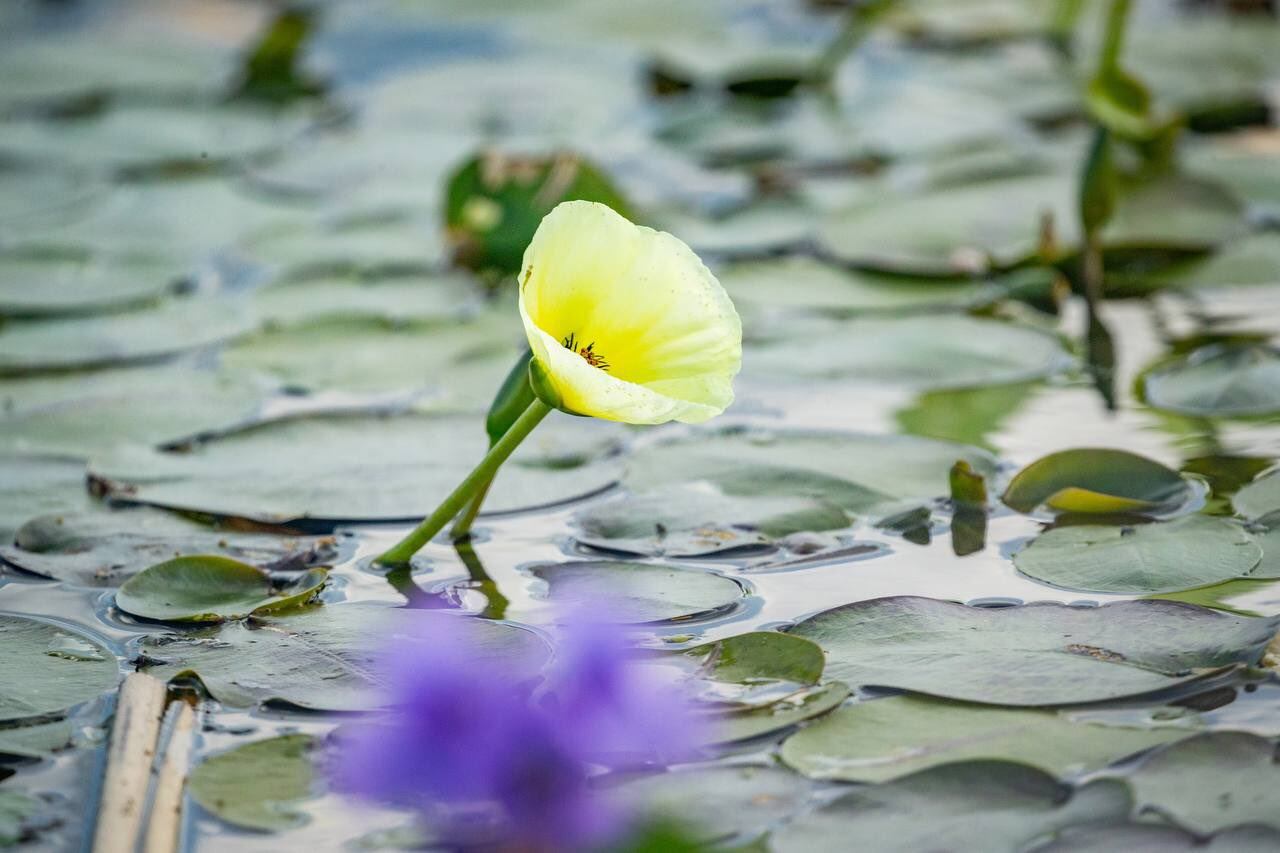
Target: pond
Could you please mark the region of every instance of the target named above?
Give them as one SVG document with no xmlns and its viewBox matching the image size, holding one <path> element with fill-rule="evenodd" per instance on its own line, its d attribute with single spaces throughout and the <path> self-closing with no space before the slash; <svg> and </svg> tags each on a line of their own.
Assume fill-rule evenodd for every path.
<svg viewBox="0 0 1280 853">
<path fill-rule="evenodd" d="M 1280 18 L 1271 2 L 705 0 L 270 4 L 236 0 L 20 0 L 0 10 L 0 661 L 0 848 L 86 851 L 111 808 L 122 678 L 140 669 L 169 686 L 157 784 L 142 787 L 146 827 L 163 817 L 164 767 L 188 778 L 178 832 L 150 850 L 223 851 L 416 849 L 436 843 L 409 808 L 346 797 L 328 781 L 334 757 L 380 684 L 371 667 L 387 637 L 454 612 L 497 658 L 549 656 L 566 606 L 588 602 L 715 726 L 695 760 L 610 781 L 641 813 L 674 819 L 680 838 L 615 849 L 1154 850 L 1280 848 L 1280 347 Z M 485 412 L 527 347 L 516 299 L 525 248 L 546 213 L 573 198 L 594 201 L 683 240 L 715 273 L 742 318 L 743 357 L 732 406 L 709 423 L 638 426 L 553 412 L 502 468 L 468 540 L 437 536 L 406 565 L 376 559 L 441 502 L 490 447 Z"/>
</svg>

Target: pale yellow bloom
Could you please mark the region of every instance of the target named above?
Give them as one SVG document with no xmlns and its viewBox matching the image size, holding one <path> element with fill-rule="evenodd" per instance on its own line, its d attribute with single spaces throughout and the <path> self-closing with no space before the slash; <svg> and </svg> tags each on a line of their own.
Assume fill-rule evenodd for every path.
<svg viewBox="0 0 1280 853">
<path fill-rule="evenodd" d="M 719 282 L 688 246 L 670 234 L 635 225 L 604 205 L 581 200 L 561 203 L 544 218 L 525 253 L 519 281 L 520 312 L 532 351 L 535 388 L 545 402 L 572 413 L 636 424 L 654 424 L 669 421 L 700 422 L 720 414 L 733 400 L 732 381 L 741 365 L 741 324 L 734 306 Z"/>
</svg>

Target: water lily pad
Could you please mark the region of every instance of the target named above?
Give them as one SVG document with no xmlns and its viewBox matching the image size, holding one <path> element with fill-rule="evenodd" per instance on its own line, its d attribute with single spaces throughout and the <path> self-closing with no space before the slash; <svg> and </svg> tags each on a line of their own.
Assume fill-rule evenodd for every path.
<svg viewBox="0 0 1280 853">
<path fill-rule="evenodd" d="M 782 325 L 776 332 L 763 335 L 754 349 L 748 349 L 744 364 L 745 374 L 794 381 L 795 377 L 846 380 L 922 389 L 959 388 L 1023 382 L 1060 372 L 1072 362 L 1056 336 L 1032 327 L 961 315 L 946 315 L 833 321 L 794 322 Z"/>
<path fill-rule="evenodd" d="M 275 422 L 209 439 L 182 453 L 125 450 L 93 461 L 92 474 L 113 496 L 122 500 L 218 516 L 246 518 L 268 524 L 306 523 L 322 528 L 342 521 L 416 520 L 426 516 L 469 472 L 488 447 L 479 417 L 410 415 L 390 416 L 351 415 L 305 418 Z M 521 447 L 500 473 L 485 508 L 492 512 L 547 506 L 599 491 L 618 479 L 619 463 L 606 455 L 617 448 L 618 432 L 610 425 L 565 418 L 548 424 Z"/>
<path fill-rule="evenodd" d="M 798 812 L 810 802 L 814 787 L 801 776 L 774 767 L 754 765 L 721 765 L 696 767 L 642 777 L 621 786 L 615 791 L 622 801 L 645 813 L 666 818 L 688 828 L 692 838 L 704 843 L 733 839 L 750 840 Z"/>
<path fill-rule="evenodd" d="M 1273 233 L 1264 232 L 1229 242 L 1213 253 L 1143 275 L 1143 279 L 1157 285 L 1191 287 L 1246 286 L 1280 284 L 1280 246 Z"/>
<path fill-rule="evenodd" d="M 1262 550 L 1254 539 L 1239 525 L 1223 519 L 1196 515 L 1165 522 L 1132 526 L 1075 525 L 1047 530 L 1012 557 L 1021 573 L 1058 587 L 1096 592 L 1141 594 L 1185 590 L 1248 575 L 1261 560 Z"/>
<path fill-rule="evenodd" d="M 797 685 L 816 685 L 821 676 L 826 662 L 821 649 L 814 643 L 794 635 L 775 631 L 755 631 L 699 645 L 678 653 L 697 663 L 703 678 L 720 683 L 754 684 L 770 680 L 788 682 Z"/>
<path fill-rule="evenodd" d="M 1196 417 L 1233 417 L 1266 415 L 1280 411 L 1280 351 L 1270 347 L 1238 345 L 1234 346 L 1213 345 L 1203 347 L 1156 368 L 1143 377 L 1144 400 L 1153 407 Z"/>
<path fill-rule="evenodd" d="M 194 801 L 211 814 L 235 826 L 265 832 L 274 832 L 306 825 L 311 819 L 297 808 L 299 803 L 316 795 L 317 779 L 311 756 L 317 744 L 309 734 L 290 734 L 249 743 L 207 758 L 193 768 L 188 779 L 187 789 Z"/>
<path fill-rule="evenodd" d="M 1235 195 L 1216 182 L 1175 174 L 1123 187 L 1113 216 L 1104 229 L 1103 238 L 1109 248 L 1171 249 L 1189 251 L 1206 250 L 1247 232 L 1244 206 Z"/>
<path fill-rule="evenodd" d="M 22 837 L 24 822 L 31 816 L 36 814 L 41 809 L 41 802 L 24 791 L 7 788 L 0 790 L 0 846 L 9 846 L 19 841 Z"/>
<path fill-rule="evenodd" d="M 475 289 L 474 284 L 458 275 L 405 275 L 367 280 L 354 276 L 335 275 L 319 278 L 285 279 L 256 291 L 251 302 L 252 311 L 262 323 L 276 328 L 305 325 L 318 320 L 345 318 L 369 318 L 394 323 L 437 321 L 460 316 L 466 309 L 474 307 Z"/>
<path fill-rule="evenodd" d="M 1199 835 L 1207 835 L 1236 825 L 1257 823 L 1280 829 L 1280 764 L 1277 759 L 1277 747 L 1272 740 L 1241 732 L 1208 732 L 1166 746 L 1147 757 L 1128 777 L 1137 804 L 1144 811 L 1154 811 Z"/>
<path fill-rule="evenodd" d="M 1185 732 L 1174 729 L 1126 728 L 1075 722 L 1052 711 L 994 708 L 907 696 L 860 702 L 840 709 L 789 737 L 782 746 L 782 761 L 811 778 L 864 783 L 883 782 L 938 765 L 967 760 L 1004 760 L 1030 765 L 1056 777 L 1074 776 L 1096 769 L 1130 755 L 1185 736 Z"/>
<path fill-rule="evenodd" d="M 239 708 L 273 700 L 312 710 L 342 711 L 369 710 L 379 701 L 376 663 L 385 649 L 388 638 L 405 643 L 420 619 L 461 619 L 477 657 L 494 657 L 504 662 L 527 661 L 532 668 L 549 659 L 549 646 L 533 632 L 508 624 L 443 612 L 397 608 L 368 604 L 344 604 L 276 617 L 260 617 L 194 633 L 145 636 L 139 646 L 151 675 L 164 679 L 194 674 L 217 701 Z"/>
<path fill-rule="evenodd" d="M 802 498 L 834 506 L 847 513 L 881 517 L 943 497 L 949 493 L 948 472 L 957 459 L 964 459 L 987 478 L 996 475 L 995 459 L 977 448 L 911 437 L 862 435 L 849 433 L 753 428 L 727 428 L 694 432 L 682 439 L 649 445 L 630 454 L 624 484 L 637 494 L 678 483 L 705 482 L 725 496 L 737 498 Z"/>
<path fill-rule="evenodd" d="M 151 566 L 132 576 L 122 585 L 115 598 L 116 604 L 121 610 L 145 619 L 181 622 L 214 622 L 254 615 L 264 615 L 302 605 L 315 596 L 329 577 L 326 569 L 311 569 L 301 575 L 275 578 L 253 566 L 221 556 L 199 555 L 180 557 Z"/>
<path fill-rule="evenodd" d="M 33 456 L 0 453 L 0 482 L 4 482 L 4 488 L 0 490 L 0 541 L 7 543 L 12 541 L 15 532 L 30 516 L 52 512 L 73 512 L 87 509 L 92 505 L 86 486 L 86 471 L 83 461 L 53 456 Z"/>
<path fill-rule="evenodd" d="M 64 626 L 13 614 L 0 614 L 0 720 L 5 721 L 65 713 L 72 706 L 94 699 L 115 687 L 121 677 L 115 655 L 96 641 Z"/>
<path fill-rule="evenodd" d="M 175 290 L 186 270 L 170 261 L 145 255 L 114 256 L 109 254 L 68 251 L 43 251 L 28 249 L 0 252 L 0 315 L 15 317 L 34 317 L 64 314 L 85 314 L 131 307 L 160 297 Z"/>
<path fill-rule="evenodd" d="M 1233 497 L 1233 505 L 1237 512 L 1249 518 L 1258 519 L 1280 510 L 1280 469 L 1265 474 L 1240 489 Z"/>
<path fill-rule="evenodd" d="M 793 496 L 773 497 L 768 496 L 744 497 L 726 495 L 705 484 L 685 484 L 660 487 L 637 494 L 629 494 L 619 500 L 593 505 L 573 517 L 580 532 L 575 535 L 577 541 L 600 549 L 635 554 L 678 557 L 698 557 L 744 549 L 770 547 L 776 539 L 798 531 L 822 531 L 844 528 L 853 520 L 843 510 L 814 498 Z"/>
<path fill-rule="evenodd" d="M 1280 179 L 1274 168 L 1274 158 L 1280 134 L 1273 128 L 1254 128 L 1234 134 L 1201 136 L 1192 144 L 1185 145 L 1181 154 L 1186 172 L 1211 178 L 1228 186 L 1242 198 L 1265 209 L 1280 211 Z M 1262 234 L 1258 238 L 1265 240 L 1273 236 Z"/>
<path fill-rule="evenodd" d="M 436 237 L 435 223 L 424 218 L 405 214 L 379 216 L 324 224 L 300 223 L 292 227 L 271 230 L 246 240 L 244 246 L 246 253 L 284 276 L 299 278 L 343 273 L 373 275 L 417 273 L 420 285 L 427 285 L 427 275 L 446 260 L 443 242 Z"/>
<path fill-rule="evenodd" d="M 1251 853 L 1270 853 L 1280 845 L 1280 832 L 1264 826 L 1251 825 L 1234 828 L 1216 834 L 1206 841 L 1175 827 L 1165 825 L 1132 823 L 1115 826 L 1083 827 L 1068 829 L 1048 845 L 1035 848 L 1040 853 L 1113 853 L 1118 850 L 1152 853 Z"/>
<path fill-rule="evenodd" d="M 761 707 L 718 715 L 712 722 L 713 743 L 730 743 L 752 739 L 775 733 L 828 713 L 837 708 L 850 696 L 851 692 L 847 686 L 839 682 L 830 682 L 826 684 L 798 691 L 770 704 Z"/>
<path fill-rule="evenodd" d="M 110 315 L 42 321 L 24 321 L 7 324 L 0 334 L 0 375 L 101 366 L 146 360 L 224 341 L 248 330 L 246 313 L 235 304 L 228 301 L 202 297 L 174 300 L 157 307 Z"/>
<path fill-rule="evenodd" d="M 921 194 L 882 199 L 847 210 L 826 221 L 820 236 L 824 248 L 842 261 L 896 272 L 941 275 L 982 271 L 991 266 L 1008 267 L 1033 257 L 1041 242 L 1042 218 L 1051 216 L 1059 243 L 1075 245 L 1074 183 L 1065 175 L 1032 175 L 944 188 Z"/>
<path fill-rule="evenodd" d="M 858 789 L 784 826 L 773 834 L 771 848 L 779 853 L 820 850 L 855 849 L 919 853 L 937 849 L 939 838 L 955 849 L 1020 850 L 1038 838 L 1073 825 L 1124 822 L 1132 804 L 1125 784 L 1111 780 L 1094 782 L 1074 790 L 1033 767 L 1001 761 L 972 761 L 934 767 L 881 785 Z"/>
<path fill-rule="evenodd" d="M 733 579 L 708 571 L 650 564 L 615 561 L 576 561 L 534 566 L 528 570 L 548 585 L 546 596 L 550 601 L 565 603 L 588 603 L 606 613 L 608 620 L 628 624 L 681 621 L 718 615 L 737 606 L 745 594 L 743 586 Z"/>
<path fill-rule="evenodd" d="M 43 758 L 72 745 L 74 736 L 72 724 L 69 720 L 63 719 L 51 722 L 0 729 L 0 755 L 36 759 Z"/>
<path fill-rule="evenodd" d="M 1016 511 L 1029 513 L 1044 505 L 1057 511 L 1087 514 L 1107 514 L 1150 511 L 1186 500 L 1190 492 L 1189 484 L 1176 472 L 1154 461 L 1125 451 L 1096 448 L 1083 448 L 1062 451 L 1045 456 L 1021 470 L 1010 482 L 1001 500 Z"/>
<path fill-rule="evenodd" d="M 286 570 L 306 568 L 331 559 L 337 554 L 333 538 L 280 536 L 218 530 L 195 523 L 169 513 L 140 507 L 125 511 L 42 515 L 28 521 L 17 530 L 13 546 L 0 546 L 0 560 L 31 573 L 67 583 L 90 586 L 115 586 L 154 563 L 184 555 L 219 554 L 269 569 Z"/>
<path fill-rule="evenodd" d="M 979 703 L 1018 706 L 1060 706 L 1105 701 L 1145 694 L 1180 685 L 1233 665 L 1255 663 L 1280 625 L 1280 618 L 1246 618 L 1167 601 L 1141 600 L 1086 608 L 1044 603 L 1002 608 L 981 608 L 917 597 L 891 597 L 858 602 L 828 610 L 797 623 L 790 631 L 819 643 L 827 653 L 827 675 L 855 686 L 893 687 L 929 695 Z"/>
</svg>

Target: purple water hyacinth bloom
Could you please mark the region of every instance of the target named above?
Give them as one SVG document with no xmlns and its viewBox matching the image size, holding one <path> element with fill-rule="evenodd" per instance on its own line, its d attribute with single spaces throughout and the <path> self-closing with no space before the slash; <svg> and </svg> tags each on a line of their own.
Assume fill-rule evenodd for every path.
<svg viewBox="0 0 1280 853">
<path fill-rule="evenodd" d="M 590 776 L 601 768 L 672 762 L 692 757 L 701 735 L 684 695 L 637 664 L 618 628 L 574 619 L 557 634 L 556 660 L 543 684 L 533 682 L 527 662 L 477 657 L 458 626 L 465 617 L 442 614 L 426 621 L 415 637 L 398 637 L 382 662 L 389 714 L 357 725 L 342 737 L 334 775 L 337 788 L 363 797 L 417 807 L 429 827 L 455 842 L 494 841 L 527 851 L 571 851 L 598 848 L 628 831 L 632 818 L 592 785 Z"/>
</svg>

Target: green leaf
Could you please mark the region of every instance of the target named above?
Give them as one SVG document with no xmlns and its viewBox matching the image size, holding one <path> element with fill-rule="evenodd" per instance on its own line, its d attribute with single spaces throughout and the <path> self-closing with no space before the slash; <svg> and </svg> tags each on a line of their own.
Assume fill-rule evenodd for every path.
<svg viewBox="0 0 1280 853">
<path fill-rule="evenodd" d="M 1027 764 L 1059 778 L 1080 775 L 1154 746 L 1186 736 L 1178 729 L 1125 728 L 1075 722 L 1052 711 L 994 708 L 906 696 L 859 702 L 840 709 L 790 736 L 783 744 L 781 755 L 786 764 L 814 779 L 870 783 L 883 782 L 935 766 L 968 760 L 1002 760 Z"/>
<path fill-rule="evenodd" d="M 530 381 L 529 366 L 532 356 L 531 351 L 527 351 L 518 358 L 497 392 L 487 414 L 485 426 L 491 445 L 498 441 L 533 402 L 535 397 Z"/>
<path fill-rule="evenodd" d="M 253 293 L 249 304 L 257 320 L 271 329 L 302 327 L 341 320 L 350 321 L 352 330 L 358 327 L 358 321 L 375 321 L 394 326 L 457 320 L 468 311 L 476 308 L 474 283 L 461 275 L 443 274 L 404 274 L 379 276 L 370 280 L 357 274 L 331 272 L 320 277 L 310 276 L 298 279 L 286 274 Z M 323 240 L 331 252 L 334 248 L 334 235 L 324 233 L 317 241 Z M 384 249 L 370 249 L 372 258 L 384 259 Z M 316 253 L 312 249 L 305 256 L 313 262 Z M 375 229 L 382 235 L 386 229 Z"/>
<path fill-rule="evenodd" d="M 28 318 L 106 312 L 130 308 L 158 299 L 177 288 L 186 273 L 184 268 L 170 260 L 153 256 L 63 249 L 42 250 L 28 246 L 0 252 L 0 316 Z"/>
<path fill-rule="evenodd" d="M 936 390 L 923 393 L 908 407 L 897 411 L 894 416 L 899 429 L 908 434 L 972 445 L 990 450 L 989 438 L 1034 395 L 1036 383 L 1022 383 L 973 388 Z"/>
<path fill-rule="evenodd" d="M 1280 470 L 1274 470 L 1259 477 L 1239 490 L 1233 498 L 1233 505 L 1237 512 L 1248 518 L 1258 519 L 1280 510 Z"/>
<path fill-rule="evenodd" d="M 299 5 L 281 8 L 247 56 L 235 92 L 237 97 L 274 104 L 281 104 L 295 99 L 315 96 L 323 93 L 324 85 L 299 67 L 302 50 L 312 30 L 314 9 Z"/>
<path fill-rule="evenodd" d="M 119 500 L 225 517 L 246 518 L 265 524 L 328 527 L 347 520 L 418 520 L 434 510 L 438 501 L 459 483 L 485 453 L 487 442 L 476 417 L 407 414 L 387 417 L 357 414 L 291 419 L 214 437 L 181 454 L 125 450 L 96 459 L 91 466 L 94 476 Z M 617 479 L 621 463 L 607 455 L 617 447 L 620 432 L 615 425 L 553 415 L 544 429 L 523 445 L 499 473 L 487 507 L 496 512 L 547 506 L 601 490 Z"/>
<path fill-rule="evenodd" d="M 1255 663 L 1280 625 L 1280 618 L 1259 619 L 1231 616 L 1205 609 L 1162 601 L 1132 601 L 1087 608 L 1045 603 L 1001 608 L 979 608 L 925 598 L 903 596 L 868 600 L 828 610 L 799 622 L 789 631 L 819 643 L 827 654 L 827 675 L 855 686 L 887 687 L 978 703 L 1018 706 L 1061 706 L 1113 700 L 1151 693 L 1190 682 L 1226 667 Z"/>
<path fill-rule="evenodd" d="M 1162 748 L 1148 756 L 1127 776 L 1137 804 L 1141 809 L 1155 811 L 1198 835 L 1207 835 L 1233 826 L 1256 823 L 1280 829 L 1280 765 L 1277 761 L 1277 747 L 1272 740 L 1240 732 L 1211 732 L 1197 735 Z"/>
<path fill-rule="evenodd" d="M 1195 417 L 1243 417 L 1268 415 L 1280 412 L 1280 350 L 1262 345 L 1209 345 L 1159 365 L 1148 372 L 1141 378 L 1141 392 L 1145 402 L 1155 408 Z"/>
<path fill-rule="evenodd" d="M 1053 843 L 1036 849 L 1042 853 L 1113 853 L 1118 850 L 1159 852 L 1164 853 L 1270 853 L 1280 845 L 1280 832 L 1258 825 L 1242 826 L 1217 833 L 1206 842 L 1175 827 L 1141 822 L 1120 825 L 1088 826 L 1072 828 L 1059 835 Z"/>
<path fill-rule="evenodd" d="M 65 713 L 71 707 L 95 698 L 115 687 L 120 677 L 116 656 L 97 641 L 61 625 L 12 614 L 0 614 L 0 722 Z"/>
<path fill-rule="evenodd" d="M 0 790 L 0 846 L 9 846 L 17 843 L 22 837 L 26 820 L 37 813 L 41 807 L 41 802 L 24 791 L 7 788 Z"/>
<path fill-rule="evenodd" d="M 11 542 L 17 529 L 31 516 L 51 512 L 76 512 L 88 509 L 91 505 L 86 485 L 86 473 L 83 461 L 59 457 L 0 453 L 0 482 L 4 482 L 4 488 L 0 490 L 0 541 Z"/>
<path fill-rule="evenodd" d="M 604 173 L 576 154 L 562 153 L 549 157 L 522 157 L 491 151 L 468 160 L 447 180 L 444 204 L 446 231 L 457 263 L 467 268 L 509 274 L 519 271 L 523 254 L 542 218 L 558 203 L 569 200 L 585 200 L 603 203 L 629 219 L 635 218 L 627 202 Z"/>
<path fill-rule="evenodd" d="M 1095 233 L 1110 220 L 1115 210 L 1117 189 L 1110 139 L 1105 129 L 1098 129 L 1086 160 L 1081 180 L 1080 197 L 1080 215 L 1082 227 L 1086 235 Z"/>
<path fill-rule="evenodd" d="M 1083 448 L 1057 452 L 1044 457 L 1022 469 L 1010 482 L 1002 498 L 1005 504 L 1020 512 L 1029 513 L 1044 505 L 1061 512 L 1089 514 L 1111 514 L 1154 510 L 1184 501 L 1190 494 L 1190 486 L 1178 473 L 1144 457 L 1124 451 L 1098 448 Z"/>
<path fill-rule="evenodd" d="M 116 604 L 121 610 L 145 619 L 182 622 L 216 622 L 253 615 L 261 615 L 300 606 L 315 597 L 328 579 L 328 570 L 312 569 L 298 576 L 274 579 L 266 572 L 241 562 L 221 556 L 198 555 L 181 557 L 151 566 L 126 580 L 116 595 Z"/>
<path fill-rule="evenodd" d="M 1237 524 L 1224 519 L 1195 515 L 1169 521 L 1133 526 L 1075 525 L 1049 529 L 1012 557 L 1019 571 L 1037 580 L 1063 588 L 1095 592 L 1141 594 L 1187 590 L 1250 574 L 1263 555 L 1258 543 Z"/>
<path fill-rule="evenodd" d="M 890 853 L 922 853 L 936 849 L 940 838 L 952 849 L 1023 850 L 1036 839 L 1073 825 L 1123 822 L 1131 809 L 1130 795 L 1123 783 L 1111 780 L 1098 781 L 1073 790 L 1033 767 L 1000 761 L 971 761 L 932 768 L 880 785 L 855 790 L 777 830 L 771 840 L 775 853 L 846 849 L 873 849 Z"/>
<path fill-rule="evenodd" d="M 763 707 L 717 715 L 712 720 L 712 743 L 725 744 L 753 739 L 784 730 L 827 713 L 839 707 L 850 695 L 850 688 L 839 682 L 831 682 L 826 684 L 798 691 Z"/>
<path fill-rule="evenodd" d="M 578 603 L 600 608 L 609 620 L 625 624 L 641 624 L 689 620 L 719 615 L 737 608 L 746 593 L 741 583 L 719 574 L 691 568 L 676 568 L 651 564 L 614 561 L 576 561 L 563 563 L 535 565 L 528 571 L 547 584 L 546 599 L 559 603 Z"/>
<path fill-rule="evenodd" d="M 0 546 L 0 559 L 33 574 L 79 586 L 116 586 L 147 566 L 177 556 L 214 553 L 274 570 L 299 570 L 332 560 L 337 552 L 333 538 L 243 533 L 206 527 L 166 512 L 141 508 L 108 512 L 44 515 L 27 521 L 15 534 L 13 546 Z"/>
<path fill-rule="evenodd" d="M 51 722 L 7 728 L 0 728 L 0 756 L 10 756 L 19 758 L 36 759 L 45 758 L 56 752 L 70 747 L 74 741 L 73 727 L 70 720 L 62 719 Z"/>
<path fill-rule="evenodd" d="M 290 734 L 249 743 L 207 758 L 191 770 L 186 789 L 194 801 L 211 814 L 238 827 L 265 832 L 276 832 L 301 826 L 310 822 L 310 817 L 297 808 L 301 803 L 316 796 L 317 781 L 311 753 L 316 749 L 316 742 L 309 734 Z"/>
<path fill-rule="evenodd" d="M 702 676 L 713 681 L 726 683 L 757 684 L 766 680 L 779 680 L 800 685 L 816 685 L 821 677 L 825 663 L 821 648 L 812 642 L 793 635 L 774 631 L 756 631 L 706 643 L 678 653 L 698 662 Z"/>
<path fill-rule="evenodd" d="M 550 657 L 547 644 L 531 631 L 508 624 L 448 613 L 349 603 L 274 617 L 255 617 L 247 622 L 225 623 L 219 628 L 180 634 L 146 635 L 139 645 L 149 672 L 162 680 L 195 675 L 215 699 L 231 707 L 248 707 L 274 700 L 310 710 L 342 711 L 369 710 L 378 701 L 375 675 L 388 636 L 406 643 L 422 620 L 459 619 L 477 657 L 525 663 L 533 673 Z"/>
</svg>

